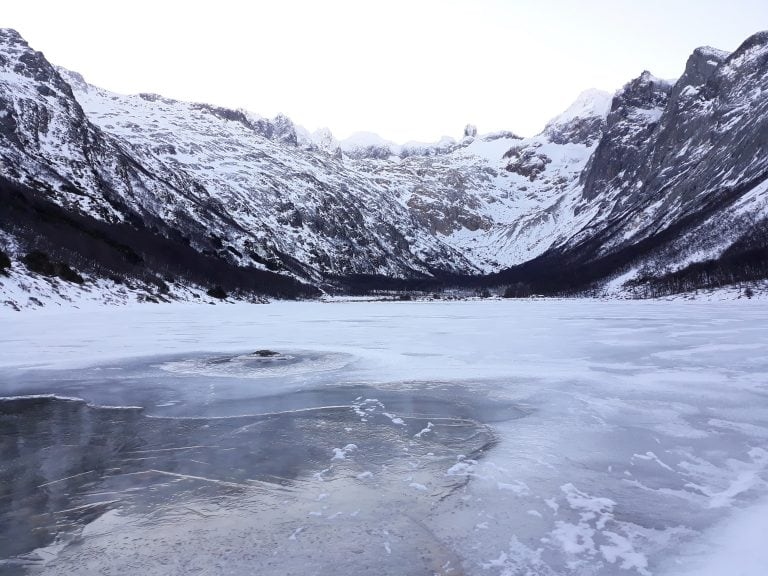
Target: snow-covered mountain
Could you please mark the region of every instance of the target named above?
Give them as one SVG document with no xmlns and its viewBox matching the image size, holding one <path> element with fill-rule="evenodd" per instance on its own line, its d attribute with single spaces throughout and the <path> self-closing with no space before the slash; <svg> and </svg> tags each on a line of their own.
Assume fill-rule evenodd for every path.
<svg viewBox="0 0 768 576">
<path fill-rule="evenodd" d="M 581 199 L 575 206 L 575 213 L 592 213 L 589 224 L 578 230 L 571 239 L 548 255 L 549 261 L 559 260 L 604 280 L 608 274 L 614 276 L 613 286 L 628 286 L 642 293 L 650 286 L 652 292 L 681 291 L 703 286 L 754 280 L 768 276 L 768 32 L 752 36 L 731 54 L 707 47 L 695 50 L 688 60 L 683 76 L 675 82 L 661 80 L 646 72 L 615 94 L 602 138 L 580 179 Z"/>
<path fill-rule="evenodd" d="M 120 273 L 147 282 L 185 279 L 200 286 L 225 285 L 231 290 L 272 293 L 273 282 L 282 285 L 281 294 L 304 290 L 294 279 L 315 286 L 351 286 L 365 276 L 368 287 L 385 278 L 414 279 L 434 287 L 450 283 L 470 286 L 524 283 L 536 292 L 593 288 L 613 290 L 649 283 L 703 259 L 718 258 L 764 225 L 766 202 L 768 33 L 755 34 L 731 55 L 707 47 L 695 50 L 678 82 L 662 81 L 645 72 L 614 95 L 588 89 L 537 136 L 523 139 L 510 132 L 481 135 L 469 124 L 459 139 L 399 145 L 364 132 L 339 141 L 326 129 L 310 133 L 281 115 L 269 120 L 246 111 L 172 100 L 153 94 L 120 95 L 88 84 L 79 74 L 55 67 L 12 30 L 0 30 L 0 161 L 4 208 L 0 224 L 12 278 L 28 277 L 30 252 L 41 252 L 96 279 Z M 62 233 L 61 218 L 78 220 Z M 96 236 L 101 249 L 82 248 Z M 170 246 L 184 257 L 166 258 Z"/>
</svg>

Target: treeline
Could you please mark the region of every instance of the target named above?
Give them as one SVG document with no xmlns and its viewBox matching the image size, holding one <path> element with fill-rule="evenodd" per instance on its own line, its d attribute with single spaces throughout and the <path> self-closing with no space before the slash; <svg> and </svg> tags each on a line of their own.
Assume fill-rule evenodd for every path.
<svg viewBox="0 0 768 576">
<path fill-rule="evenodd" d="M 710 259 L 692 264 L 680 270 L 659 277 L 647 276 L 636 279 L 629 286 L 639 297 L 658 297 L 701 289 L 715 288 L 732 285 L 753 283 L 768 278 L 768 236 L 765 232 L 768 228 L 764 221 L 752 234 L 733 244 L 718 259 Z"/>
<path fill-rule="evenodd" d="M 281 274 L 249 267 L 239 266 L 216 254 L 199 252 L 175 229 L 162 230 L 144 225 L 139 215 L 132 215 L 129 223 L 109 223 L 61 207 L 46 198 L 46 192 L 35 190 L 0 177 L 0 229 L 8 232 L 16 238 L 24 252 L 21 256 L 27 267 L 42 274 L 76 280 L 79 275 L 85 273 L 123 283 L 137 282 L 167 293 L 169 284 L 179 281 L 206 288 L 220 298 L 221 294 L 258 295 L 285 298 L 305 298 L 319 295 L 318 289 Z"/>
</svg>

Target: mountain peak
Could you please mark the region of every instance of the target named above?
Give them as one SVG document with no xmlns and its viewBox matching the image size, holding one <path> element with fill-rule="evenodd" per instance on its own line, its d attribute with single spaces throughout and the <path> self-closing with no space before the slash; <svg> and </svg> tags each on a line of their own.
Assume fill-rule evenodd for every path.
<svg viewBox="0 0 768 576">
<path fill-rule="evenodd" d="M 749 37 L 733 52 L 732 57 L 738 57 L 744 53 L 756 48 L 768 47 L 768 30 L 758 32 Z"/>
<path fill-rule="evenodd" d="M 752 35 L 748 38 L 726 59 L 724 67 L 729 69 L 725 74 L 731 73 L 737 76 L 742 74 L 745 66 L 751 69 L 757 70 L 761 70 L 768 66 L 768 31 L 763 31 Z"/>
<path fill-rule="evenodd" d="M 583 143 L 590 145 L 597 138 L 605 123 L 605 119 L 610 110 L 613 97 L 610 93 L 596 89 L 589 89 L 580 93 L 574 102 L 563 112 L 548 122 L 543 132 L 553 143 L 563 144 L 568 143 Z"/>
<path fill-rule="evenodd" d="M 696 48 L 691 56 L 692 57 L 704 58 L 720 62 L 724 61 L 730 54 L 729 52 L 709 46 L 703 46 Z"/>
<path fill-rule="evenodd" d="M 646 110 L 653 109 L 662 108 L 666 105 L 669 95 L 673 88 L 674 82 L 656 77 L 650 71 L 644 70 L 640 76 L 632 80 L 626 84 L 617 92 L 616 99 L 621 106 Z M 612 103 L 612 111 L 617 110 L 617 102 Z"/>
<path fill-rule="evenodd" d="M 386 140 L 376 133 L 364 131 L 360 131 L 352 134 L 339 142 L 339 146 L 344 153 L 353 158 L 368 158 L 385 159 L 393 155 L 399 154 L 401 147 L 393 142 Z"/>
<path fill-rule="evenodd" d="M 22 44 L 26 46 L 27 43 L 24 39 L 19 32 L 14 29 L 10 28 L 0 28 L 0 44 L 8 45 L 9 44 Z"/>
<path fill-rule="evenodd" d="M 610 109 L 612 98 L 612 94 L 605 91 L 592 88 L 581 92 L 573 103 L 564 111 L 549 121 L 546 126 L 564 124 L 578 118 L 582 119 L 596 117 L 606 117 Z"/>
<path fill-rule="evenodd" d="M 85 79 L 82 74 L 68 69 L 61 66 L 54 66 L 59 74 L 74 90 L 82 92 L 88 92 L 90 86 Z"/>
<path fill-rule="evenodd" d="M 697 89 L 705 84 L 711 77 L 715 71 L 729 56 L 728 52 L 707 46 L 703 46 L 695 49 L 688 59 L 686 63 L 685 71 L 676 84 L 670 94 L 670 99 L 677 101 L 684 94 L 693 94 L 698 93 Z"/>
</svg>

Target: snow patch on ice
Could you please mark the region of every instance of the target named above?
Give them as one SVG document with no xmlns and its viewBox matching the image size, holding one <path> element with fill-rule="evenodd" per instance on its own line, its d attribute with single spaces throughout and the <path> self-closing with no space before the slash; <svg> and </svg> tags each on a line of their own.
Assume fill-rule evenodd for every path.
<svg viewBox="0 0 768 576">
<path fill-rule="evenodd" d="M 333 448 L 333 456 L 331 460 L 345 460 L 349 454 L 354 452 L 358 449 L 357 445 L 351 443 L 341 448 Z"/>
</svg>

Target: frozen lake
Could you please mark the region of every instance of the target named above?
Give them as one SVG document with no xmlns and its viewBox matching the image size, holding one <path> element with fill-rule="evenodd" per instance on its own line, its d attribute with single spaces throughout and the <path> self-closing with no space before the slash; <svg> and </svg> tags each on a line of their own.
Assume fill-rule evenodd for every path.
<svg viewBox="0 0 768 576">
<path fill-rule="evenodd" d="M 768 302 L 614 302 L 548 301 L 277 303 L 266 305 L 152 305 L 0 314 L 0 574 L 298 574 L 671 575 L 764 574 L 768 554 L 763 543 L 768 522 Z"/>
</svg>

